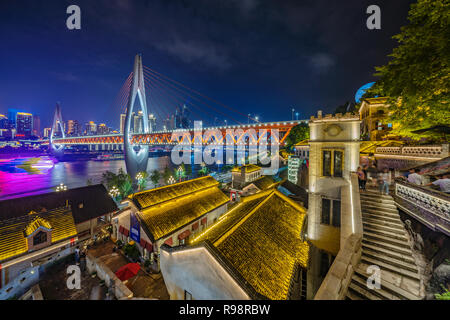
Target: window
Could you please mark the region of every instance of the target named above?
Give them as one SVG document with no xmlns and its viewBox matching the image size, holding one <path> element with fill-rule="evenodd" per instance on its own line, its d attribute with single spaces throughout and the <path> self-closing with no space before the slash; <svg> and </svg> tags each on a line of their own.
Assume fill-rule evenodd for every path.
<svg viewBox="0 0 450 320">
<path fill-rule="evenodd" d="M 331 176 L 331 151 L 323 151 L 323 169 L 322 167 L 323 176 Z"/>
<path fill-rule="evenodd" d="M 323 278 L 327 275 L 328 271 L 331 266 L 333 262 L 335 257 L 328 253 L 324 251 L 320 251 L 320 276 Z"/>
<path fill-rule="evenodd" d="M 189 293 L 189 292 L 185 290 L 185 298 L 184 296 L 185 300 L 193 300 L 192 297 L 191 293 Z"/>
<path fill-rule="evenodd" d="M 340 227 L 341 205 L 341 201 L 339 200 L 333 200 L 325 198 L 322 198 L 321 224 L 331 225 L 335 227 Z"/>
<path fill-rule="evenodd" d="M 332 225 L 335 227 L 340 227 L 341 215 L 341 201 L 337 200 L 333 200 L 332 204 L 333 209 L 332 210 Z"/>
<path fill-rule="evenodd" d="M 47 233 L 42 231 L 39 231 L 33 238 L 33 245 L 38 245 L 47 242 Z"/>
<path fill-rule="evenodd" d="M 343 177 L 343 150 L 322 150 L 322 176 L 337 177 Z"/>
<path fill-rule="evenodd" d="M 331 200 L 329 199 L 322 198 L 322 210 L 321 223 L 329 225 L 330 223 L 330 214 L 331 204 Z"/>
</svg>

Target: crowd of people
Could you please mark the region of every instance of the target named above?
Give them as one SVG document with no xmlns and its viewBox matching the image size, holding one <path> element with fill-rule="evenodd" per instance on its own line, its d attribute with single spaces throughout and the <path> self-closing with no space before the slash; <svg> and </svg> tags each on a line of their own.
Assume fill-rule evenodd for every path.
<svg viewBox="0 0 450 320">
<path fill-rule="evenodd" d="M 378 187 L 379 193 L 389 195 L 389 188 L 392 182 L 392 173 L 388 168 L 384 168 L 381 171 L 377 169 L 375 161 L 369 166 L 359 166 L 357 169 L 358 181 L 360 190 L 366 190 L 367 183 L 374 188 Z M 429 183 L 426 183 L 424 177 L 418 173 L 416 169 L 410 169 L 407 177 L 404 177 L 409 183 L 433 188 L 445 193 L 450 194 L 450 174 L 445 174 L 434 177 L 433 181 Z"/>
</svg>

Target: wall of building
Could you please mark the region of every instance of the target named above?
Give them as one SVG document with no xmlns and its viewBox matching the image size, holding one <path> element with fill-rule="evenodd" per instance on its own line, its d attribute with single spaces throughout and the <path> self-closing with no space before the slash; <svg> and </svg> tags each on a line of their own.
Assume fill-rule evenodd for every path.
<svg viewBox="0 0 450 320">
<path fill-rule="evenodd" d="M 114 294 L 117 299 L 126 298 L 133 298 L 133 293 L 114 273 L 111 269 L 106 266 L 103 262 L 88 253 L 86 256 L 86 267 L 89 273 L 95 272 L 100 279 L 105 281 L 105 284 L 108 288 L 112 286 L 114 287 Z"/>
<path fill-rule="evenodd" d="M 199 247 L 186 250 L 175 251 L 171 252 L 161 250 L 160 264 L 165 283 L 171 300 L 185 300 L 185 291 L 189 292 L 194 300 L 246 300 L 250 298 L 235 281 L 204 247 Z"/>
</svg>

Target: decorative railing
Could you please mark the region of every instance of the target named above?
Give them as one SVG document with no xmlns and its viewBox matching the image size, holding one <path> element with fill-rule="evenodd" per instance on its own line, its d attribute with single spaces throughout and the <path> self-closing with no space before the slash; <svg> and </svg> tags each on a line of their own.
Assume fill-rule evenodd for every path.
<svg viewBox="0 0 450 320">
<path fill-rule="evenodd" d="M 436 145 L 414 146 L 392 147 L 376 147 L 376 154 L 396 155 L 407 156 L 419 157 L 434 158 L 438 159 L 443 158 L 449 156 L 449 144 L 443 144 L 441 145 Z"/>
<path fill-rule="evenodd" d="M 399 209 L 412 216 L 433 230 L 442 232 L 450 236 L 450 196 L 444 193 L 425 187 L 415 185 L 398 179 L 395 184 L 395 201 Z"/>
</svg>

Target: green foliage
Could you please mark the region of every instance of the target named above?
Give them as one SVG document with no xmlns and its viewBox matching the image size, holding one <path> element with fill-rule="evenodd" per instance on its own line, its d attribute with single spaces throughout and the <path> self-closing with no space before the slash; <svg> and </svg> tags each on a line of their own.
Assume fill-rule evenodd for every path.
<svg viewBox="0 0 450 320">
<path fill-rule="evenodd" d="M 444 293 L 440 294 L 435 294 L 435 298 L 438 300 L 450 300 L 450 291 L 442 285 L 443 290 L 444 288 Z"/>
<path fill-rule="evenodd" d="M 125 254 L 129 257 L 133 259 L 138 259 L 140 255 L 139 249 L 137 248 L 136 244 L 126 244 L 123 249 Z"/>
<path fill-rule="evenodd" d="M 121 197 L 124 198 L 131 194 L 133 190 L 132 189 L 132 180 L 130 176 L 121 169 L 119 169 L 118 174 L 116 174 L 110 171 L 106 171 L 106 172 L 102 174 L 102 183 L 106 185 L 107 189 L 109 189 L 109 190 L 114 186 L 116 186 L 119 190 Z"/>
<path fill-rule="evenodd" d="M 410 131 L 431 127 L 437 125 L 450 123 L 449 93 L 450 85 L 450 2 L 446 0 L 418 0 L 417 4 L 412 4 L 408 16 L 409 24 L 401 28 L 401 32 L 393 37 L 399 44 L 390 55 L 391 59 L 387 65 L 376 68 L 376 76 L 380 77 L 374 86 L 365 93 L 364 97 L 385 96 L 389 98 L 391 120 L 395 123 L 393 133 L 414 138 L 420 138 Z M 437 136 L 437 133 L 426 133 L 421 135 Z"/>
<path fill-rule="evenodd" d="M 141 178 L 137 180 L 138 186 L 139 186 L 139 190 L 145 190 L 147 183 L 148 173 L 146 171 L 142 171 L 137 174 L 138 176 L 140 173 Z"/>
<path fill-rule="evenodd" d="M 155 169 L 156 170 L 153 170 L 150 176 L 150 179 L 155 186 L 157 186 L 161 177 L 161 175 L 159 171 Z"/>
<path fill-rule="evenodd" d="M 288 136 L 285 141 L 287 149 L 291 149 L 294 145 L 302 141 L 302 140 L 309 139 L 309 127 L 307 123 L 303 122 L 299 124 L 292 128 Z"/>
<path fill-rule="evenodd" d="M 209 171 L 209 170 L 205 164 L 203 162 L 202 167 L 198 172 L 198 176 L 204 176 L 208 175 Z"/>
<path fill-rule="evenodd" d="M 190 164 L 186 166 L 186 176 L 189 178 L 192 174 L 192 165 Z"/>
<path fill-rule="evenodd" d="M 163 178 L 166 184 L 167 183 L 168 183 L 169 178 L 172 176 L 172 173 L 170 169 L 166 166 L 163 172 Z"/>
<path fill-rule="evenodd" d="M 183 162 L 180 166 L 174 169 L 174 177 L 178 180 L 182 179 L 181 180 L 186 177 L 186 170 Z"/>
</svg>

